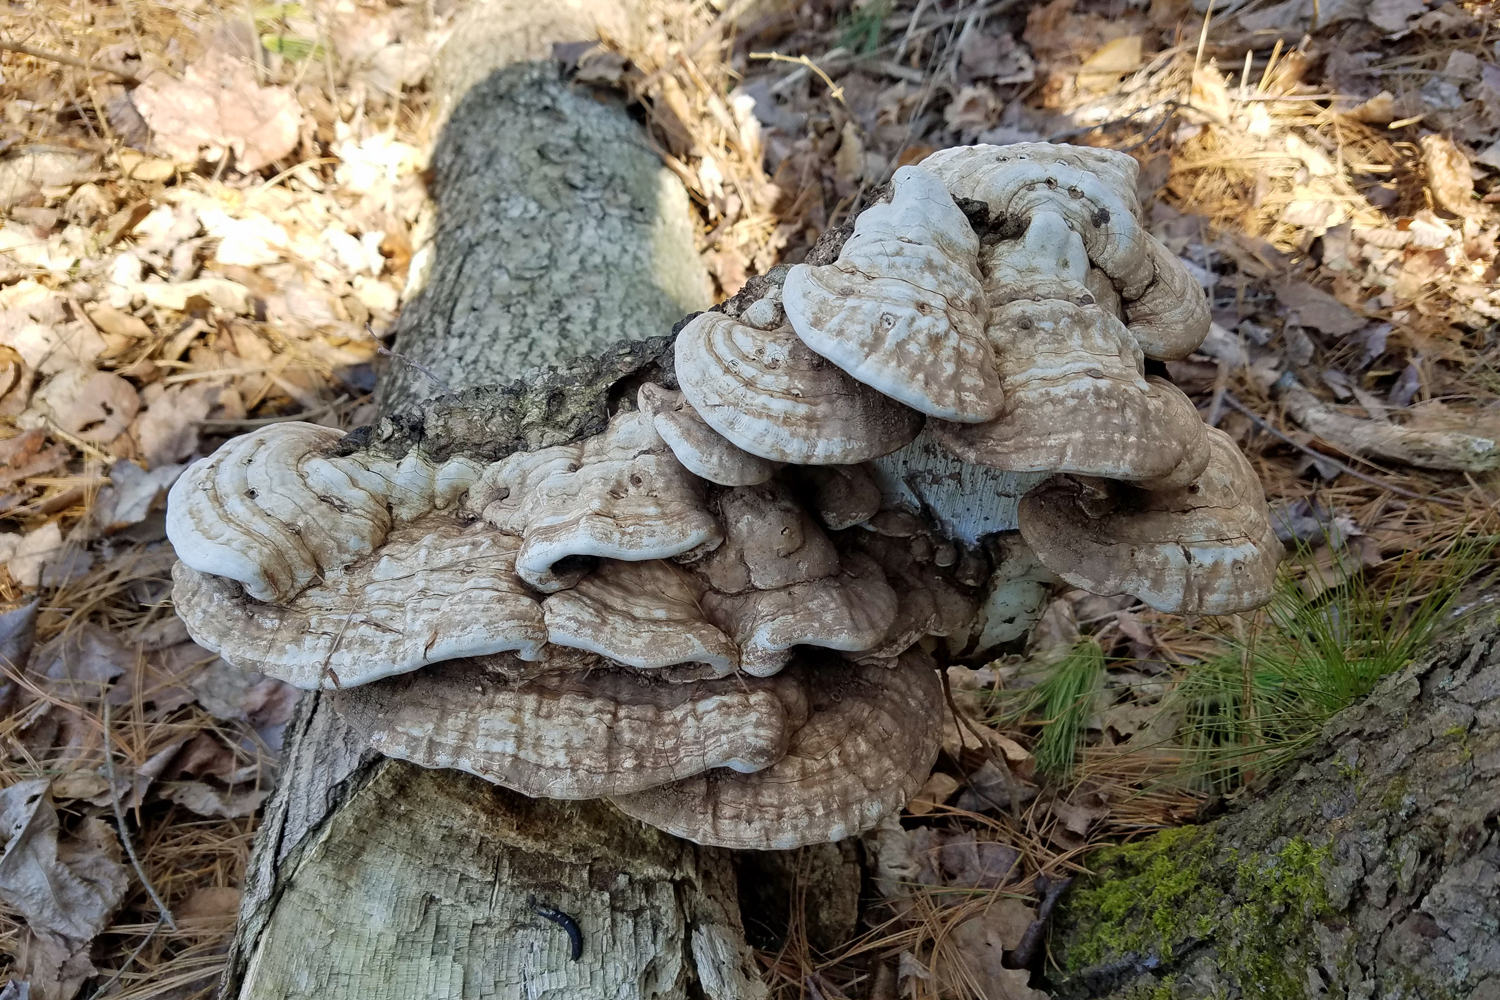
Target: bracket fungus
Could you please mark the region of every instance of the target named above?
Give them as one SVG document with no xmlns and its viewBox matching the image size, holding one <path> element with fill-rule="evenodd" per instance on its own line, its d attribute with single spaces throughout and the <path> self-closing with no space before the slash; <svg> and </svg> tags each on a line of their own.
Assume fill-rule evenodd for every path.
<svg viewBox="0 0 1500 1000">
<path fill-rule="evenodd" d="M 752 279 L 737 297 L 687 321 L 675 338 L 623 353 L 573 382 L 544 371 L 469 403 L 463 392 L 350 435 L 307 424 L 274 424 L 232 441 L 188 470 L 170 494 L 168 528 L 180 558 L 173 595 L 192 636 L 229 660 L 309 688 L 335 689 L 334 705 L 379 751 L 427 766 L 459 768 L 528 794 L 563 798 L 610 797 L 631 816 L 706 845 L 782 849 L 856 834 L 901 806 L 926 777 L 937 751 L 942 699 L 933 657 L 970 658 L 1024 635 L 1058 580 L 1103 594 L 1129 593 L 1162 610 L 1222 615 L 1267 601 L 1280 551 L 1254 471 L 1225 434 L 1205 426 L 1188 398 L 1145 363 L 1188 355 L 1208 332 L 1207 301 L 1184 267 L 1141 226 L 1130 157 L 1084 147 L 1025 145 L 947 149 L 896 173 L 889 191 L 843 232 L 827 233 L 805 263 Z M 561 393 L 577 395 L 567 427 L 487 429 L 495 400 L 545 422 Z"/>
<path fill-rule="evenodd" d="M 801 341 L 860 381 L 925 414 L 975 423 L 995 417 L 1003 400 L 991 348 L 984 335 L 985 305 L 978 263 L 979 241 L 967 219 L 932 172 L 910 165 L 895 171 L 891 200 L 863 211 L 835 263 L 818 267 L 798 264 L 786 276 L 782 302 L 788 319 Z"/>
</svg>

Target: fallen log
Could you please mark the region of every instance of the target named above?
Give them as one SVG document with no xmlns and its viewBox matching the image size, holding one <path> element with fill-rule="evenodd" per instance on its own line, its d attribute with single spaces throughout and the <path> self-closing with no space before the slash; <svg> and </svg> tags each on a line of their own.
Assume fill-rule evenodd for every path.
<svg viewBox="0 0 1500 1000">
<path fill-rule="evenodd" d="M 427 770 L 373 753 L 333 712 L 326 693 L 309 693 L 287 731 L 285 769 L 268 809 L 247 876 L 241 919 L 222 985 L 222 996 L 245 998 L 453 998 L 519 996 L 542 998 L 756 998 L 764 995 L 744 941 L 729 853 L 684 842 L 630 819 L 603 801 L 579 803 L 529 799 L 454 770 Z M 527 368 L 666 333 L 681 316 L 708 305 L 708 278 L 695 254 L 686 194 L 653 153 L 623 107 L 568 88 L 550 57 L 551 44 L 593 37 L 596 19 L 619 24 L 624 11 L 607 3 L 542 5 L 481 2 L 463 14 L 439 68 L 447 119 L 433 157 L 431 184 L 441 215 L 427 285 L 402 314 L 395 357 L 379 381 L 380 413 L 388 415 L 445 391 L 505 383 Z M 574 381 L 608 386 L 619 373 L 597 368 Z M 553 426 L 564 429 L 569 415 L 553 413 Z"/>
<path fill-rule="evenodd" d="M 1272 783 L 1249 790 L 1241 803 L 1210 823 L 1165 831 L 1088 858 L 1093 875 L 1078 880 L 1059 912 L 1051 942 L 1052 984 L 1062 998 L 1355 997 L 1496 997 L 1500 992 L 1500 635 L 1493 609 L 1460 634 L 1447 639 L 1328 724 L 1315 744 Z"/>
</svg>

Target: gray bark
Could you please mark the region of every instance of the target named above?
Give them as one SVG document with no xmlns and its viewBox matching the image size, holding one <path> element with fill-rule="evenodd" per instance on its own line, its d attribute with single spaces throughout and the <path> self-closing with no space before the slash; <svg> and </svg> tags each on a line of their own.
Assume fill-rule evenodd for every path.
<svg viewBox="0 0 1500 1000">
<path fill-rule="evenodd" d="M 731 864 L 727 853 L 699 848 L 623 817 L 603 802 L 576 803 L 529 799 L 457 772 L 426 770 L 365 751 L 322 696 L 307 696 L 290 727 L 286 772 L 266 815 L 246 881 L 245 900 L 222 996 L 246 998 L 316 998 L 320 1000 L 483 997 L 586 998 L 748 997 L 759 993 L 743 945 Z M 582 955 L 573 962 L 566 929 L 537 915 L 538 906 L 570 914 L 582 929 Z"/>
<path fill-rule="evenodd" d="M 1386 681 L 1365 702 L 1338 715 L 1292 769 L 1211 824 L 1158 834 L 1136 844 L 1100 852 L 1088 861 L 1095 874 L 1076 885 L 1063 906 L 1049 951 L 1061 968 L 1052 976 L 1063 998 L 1128 997 L 1423 998 L 1500 998 L 1500 626 L 1492 609 L 1463 634 L 1438 644 L 1423 660 Z"/>
<path fill-rule="evenodd" d="M 404 311 L 398 326 L 398 349 L 410 362 L 395 362 L 378 390 L 385 411 L 404 409 L 440 392 L 502 383 L 533 367 L 601 351 L 614 344 L 667 333 L 677 319 L 710 305 L 708 279 L 695 251 L 686 191 L 648 147 L 643 133 L 618 105 L 568 87 L 552 62 L 530 62 L 508 67 L 480 81 L 458 102 L 436 146 L 432 161 L 432 192 L 440 208 L 434 250 L 425 285 Z"/>
<path fill-rule="evenodd" d="M 624 816 L 607 804 L 532 800 L 455 771 L 428 771 L 369 752 L 337 716 L 327 696 L 307 694 L 287 732 L 285 769 L 256 842 L 221 995 L 245 1000 L 445 998 L 763 998 L 742 928 L 729 853 L 684 843 Z M 402 317 L 394 350 L 404 356 L 380 375 L 381 421 L 349 441 L 491 456 L 567 440 L 600 430 L 623 379 L 648 376 L 671 382 L 668 333 L 685 312 L 707 305 L 707 278 L 693 250 L 685 192 L 664 171 L 623 109 L 568 90 L 552 63 L 535 61 L 486 72 L 512 58 L 540 56 L 553 42 L 584 36 L 576 10 L 498 0 L 471 11 L 443 65 L 456 93 L 432 167 L 439 222 L 429 280 Z M 539 907 L 569 916 L 581 931 L 582 953 L 573 961 L 568 928 L 537 913 Z M 586 357 L 506 386 L 528 365 Z"/>
</svg>

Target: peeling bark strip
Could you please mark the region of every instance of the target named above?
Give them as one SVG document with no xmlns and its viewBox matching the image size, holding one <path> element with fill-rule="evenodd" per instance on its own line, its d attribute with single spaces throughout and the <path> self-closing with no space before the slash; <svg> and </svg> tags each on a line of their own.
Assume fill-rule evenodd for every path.
<svg viewBox="0 0 1500 1000">
<path fill-rule="evenodd" d="M 1355 997 L 1486 998 L 1500 996 L 1500 629 L 1492 613 L 1461 635 L 1438 644 L 1427 658 L 1388 680 L 1365 701 L 1334 718 L 1293 771 L 1242 807 L 1208 825 L 1167 831 L 1088 859 L 1097 874 L 1079 882 L 1064 903 L 1050 951 L 1064 971 L 1056 983 L 1063 998 Z"/>
</svg>

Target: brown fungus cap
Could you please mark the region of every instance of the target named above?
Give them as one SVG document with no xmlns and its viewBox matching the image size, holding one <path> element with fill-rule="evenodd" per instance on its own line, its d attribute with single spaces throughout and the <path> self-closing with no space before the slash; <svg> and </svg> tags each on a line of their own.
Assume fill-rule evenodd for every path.
<svg viewBox="0 0 1500 1000">
<path fill-rule="evenodd" d="M 928 776 L 939 749 L 943 696 L 931 659 L 918 650 L 908 651 L 893 669 L 863 667 L 812 654 L 805 668 L 812 709 L 806 722 L 792 733 L 783 759 L 752 775 L 718 767 L 694 777 L 612 800 L 628 815 L 695 843 L 736 849 L 784 850 L 856 836 L 901 808 Z"/>
<path fill-rule="evenodd" d="M 808 505 L 816 514 L 825 527 L 833 531 L 843 530 L 866 521 L 880 511 L 882 500 L 881 491 L 866 467 L 862 465 L 847 466 L 811 466 L 794 468 L 795 478 L 804 489 Z"/>
<path fill-rule="evenodd" d="M 686 663 L 702 663 L 712 668 L 716 676 L 732 673 L 738 665 L 738 650 L 732 640 L 707 621 L 700 607 L 705 585 L 686 569 L 666 561 L 626 562 L 602 559 L 600 566 L 570 589 L 549 595 L 542 604 L 550 643 L 587 650 L 632 667 L 650 669 Z"/>
<path fill-rule="evenodd" d="M 922 423 L 921 415 L 859 382 L 808 348 L 788 326 L 763 331 L 720 313 L 699 314 L 677 335 L 674 367 L 682 390 L 693 407 L 712 428 L 743 450 L 769 460 L 807 465 L 854 464 L 894 451 L 914 438 Z"/>
<path fill-rule="evenodd" d="M 1012 302 L 993 312 L 989 330 L 997 348 L 1007 403 L 997 420 L 981 425 L 938 423 L 933 429 L 945 446 L 964 460 L 1014 472 L 1062 472 L 1124 480 L 1188 481 L 1202 471 L 1208 459 L 1203 423 L 1190 399 L 1168 381 L 1141 376 L 1135 344 L 1120 322 L 1097 308 L 1053 300 Z"/>
<path fill-rule="evenodd" d="M 1186 357 L 1200 346 L 1208 334 L 1212 318 L 1207 296 L 1201 286 L 1169 250 L 1153 239 L 1147 247 L 1154 271 L 1153 280 L 1138 298 L 1123 304 L 1129 329 L 1146 356 L 1161 360 L 1176 360 Z"/>
<path fill-rule="evenodd" d="M 1100 595 L 1130 594 L 1162 612 L 1226 614 L 1249 610 L 1270 600 L 1282 547 L 1273 530 L 1261 486 L 1251 466 L 1224 431 L 1206 429 L 1212 457 L 1205 471 L 1192 484 L 1176 490 L 1150 491 L 1124 484 L 1054 478 L 1022 499 L 1019 524 L 1024 539 L 1044 565 L 1072 585 Z"/>
<path fill-rule="evenodd" d="M 903 537 L 889 536 L 872 530 L 843 541 L 869 556 L 880 566 L 898 598 L 898 609 L 892 624 L 880 644 L 869 649 L 845 654 L 847 658 L 860 662 L 888 662 L 928 635 L 944 637 L 966 631 L 973 622 L 977 608 L 975 600 L 952 578 L 952 564 L 946 567 L 937 565 L 937 549 L 926 532 Z"/>
<path fill-rule="evenodd" d="M 734 677 L 678 684 L 641 672 L 611 667 L 596 658 L 591 671 L 547 674 L 517 685 L 494 677 L 464 661 L 455 661 L 381 683 L 338 693 L 336 710 L 380 752 L 424 766 L 456 768 L 529 795 L 563 799 L 582 799 L 644 790 L 712 769 L 750 771 L 767 768 L 783 757 L 792 733 L 805 723 L 810 710 L 806 681 L 800 674 L 768 679 Z"/>
<path fill-rule="evenodd" d="M 519 540 L 481 523 L 466 526 L 442 515 L 429 515 L 394 529 L 375 553 L 337 570 L 281 605 L 263 603 L 247 596 L 235 581 L 199 572 L 180 562 L 174 569 L 174 603 L 195 641 L 234 665 L 270 675 L 304 689 L 350 687 L 454 657 L 470 657 L 510 650 L 529 660 L 538 658 L 547 636 L 542 610 L 512 569 Z"/>
<path fill-rule="evenodd" d="M 722 536 L 717 522 L 706 509 L 701 482 L 688 473 L 658 438 L 646 414 L 633 411 L 617 414 L 605 432 L 584 442 L 575 470 L 555 472 L 538 480 L 520 500 L 519 521 L 524 524 L 524 540 L 516 558 L 517 573 L 534 588 L 551 593 L 576 583 L 588 567 L 579 568 L 577 557 L 603 557 L 631 561 L 668 558 L 717 544 Z"/>
<path fill-rule="evenodd" d="M 986 309 L 977 262 L 979 239 L 938 178 L 920 167 L 906 166 L 895 171 L 891 201 L 865 209 L 835 263 L 816 267 L 799 263 L 788 272 L 783 290 L 783 307 L 795 331 L 808 346 L 862 382 L 923 413 L 968 423 L 992 419 L 1003 401 L 992 354 L 983 332 Z"/>
<path fill-rule="evenodd" d="M 1106 273 L 1125 299 L 1133 299 L 1143 293 L 1155 274 L 1146 246 L 1153 240 L 1139 222 L 1139 205 L 1132 187 L 1122 186 L 1124 173 L 1071 163 L 1030 143 L 1013 146 L 958 147 L 933 154 L 923 164 L 940 177 L 953 197 L 983 201 L 989 208 L 992 224 L 1025 226 L 1037 212 L 1058 213 L 1081 236 L 1091 261 Z"/>
<path fill-rule="evenodd" d="M 722 490 L 712 501 L 725 535 L 725 541 L 699 563 L 698 570 L 713 590 L 723 593 L 738 593 L 752 589 L 769 590 L 834 575 L 839 569 L 838 554 L 824 532 L 783 484 L 774 482 L 758 486 Z"/>
<path fill-rule="evenodd" d="M 712 483 L 727 486 L 755 485 L 770 480 L 776 472 L 777 464 L 740 449 L 709 426 L 679 392 L 647 382 L 638 391 L 638 408 L 651 418 L 654 429 L 670 448 L 679 461 L 693 474 Z"/>
<path fill-rule="evenodd" d="M 855 552 L 842 558 L 837 574 L 772 588 L 728 594 L 710 590 L 703 598 L 703 608 L 709 620 L 735 639 L 740 649 L 741 670 L 753 676 L 776 674 L 791 658 L 794 646 L 807 645 L 842 651 L 866 650 L 879 645 L 897 616 L 898 598 L 877 565 L 867 557 Z"/>
</svg>

